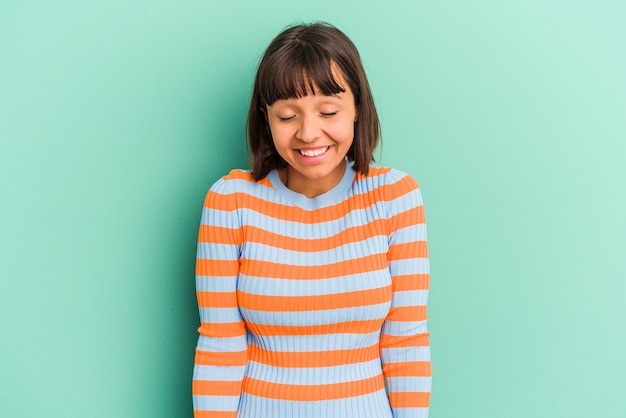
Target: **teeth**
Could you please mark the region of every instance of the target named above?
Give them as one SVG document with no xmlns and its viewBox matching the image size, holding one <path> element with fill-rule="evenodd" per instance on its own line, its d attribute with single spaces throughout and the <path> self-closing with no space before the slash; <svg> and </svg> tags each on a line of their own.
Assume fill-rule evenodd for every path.
<svg viewBox="0 0 626 418">
<path fill-rule="evenodd" d="M 311 150 L 298 150 L 302 156 L 313 157 L 318 156 L 323 154 L 327 151 L 329 147 L 327 145 L 327 147 Z"/>
</svg>

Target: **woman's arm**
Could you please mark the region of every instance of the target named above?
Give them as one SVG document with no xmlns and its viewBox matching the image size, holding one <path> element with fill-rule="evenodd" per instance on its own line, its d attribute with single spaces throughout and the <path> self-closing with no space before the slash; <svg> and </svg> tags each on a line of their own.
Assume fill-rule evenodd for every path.
<svg viewBox="0 0 626 418">
<path fill-rule="evenodd" d="M 392 185 L 388 189 L 394 194 L 387 196 L 389 212 L 389 247 L 388 258 L 393 290 L 392 303 L 390 311 L 383 326 L 380 345 L 383 368 L 394 418 L 424 418 L 428 416 L 431 386 L 431 370 L 426 308 L 429 283 L 429 268 L 425 221 L 420 190 L 415 180 L 407 175 L 392 179 Z"/>
<path fill-rule="evenodd" d="M 195 358 L 192 387 L 194 414 L 195 418 L 236 418 L 242 382 L 247 362 L 247 352 L 246 329 L 238 309 L 236 293 L 241 239 L 234 195 L 229 193 L 225 181 L 220 179 L 208 193 L 204 203 L 198 239 L 196 270 L 196 285 L 200 319 L 199 336 Z"/>
</svg>

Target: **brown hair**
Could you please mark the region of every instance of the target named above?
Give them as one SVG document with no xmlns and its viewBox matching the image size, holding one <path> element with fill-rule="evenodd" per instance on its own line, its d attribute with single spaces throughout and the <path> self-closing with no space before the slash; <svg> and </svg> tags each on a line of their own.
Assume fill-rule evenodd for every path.
<svg viewBox="0 0 626 418">
<path fill-rule="evenodd" d="M 287 164 L 275 149 L 264 109 L 278 100 L 304 97 L 310 92 L 316 94 L 314 84 L 323 95 L 332 95 L 346 90 L 335 80 L 332 70 L 333 64 L 340 70 L 354 97 L 358 119 L 355 123 L 354 140 L 347 154 L 348 161 L 353 161 L 353 169 L 366 176 L 380 136 L 380 125 L 367 79 L 358 51 L 350 39 L 338 29 L 326 23 L 313 23 L 315 24 L 293 26 L 283 31 L 271 42 L 261 60 L 256 76 L 248 115 L 247 128 L 248 141 L 252 167 L 252 175 L 257 181 L 265 177 L 272 169 L 285 167 Z"/>
</svg>

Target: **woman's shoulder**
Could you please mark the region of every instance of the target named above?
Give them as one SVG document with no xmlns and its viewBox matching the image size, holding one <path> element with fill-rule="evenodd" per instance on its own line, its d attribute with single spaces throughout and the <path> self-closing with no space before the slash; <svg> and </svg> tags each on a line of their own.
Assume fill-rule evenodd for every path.
<svg viewBox="0 0 626 418">
<path fill-rule="evenodd" d="M 385 186 L 392 189 L 417 189 L 418 187 L 417 181 L 409 174 L 393 167 L 375 166 L 371 166 L 370 165 L 367 176 L 357 172 L 356 181 L 362 182 L 368 184 L 369 188 Z"/>
<path fill-rule="evenodd" d="M 263 188 L 272 187 L 267 177 L 258 181 L 255 181 L 250 170 L 242 169 L 232 169 L 228 173 L 217 180 L 211 187 L 209 191 L 222 194 L 230 194 L 239 192 L 248 193 L 253 193 L 255 189 L 261 187 Z"/>
</svg>

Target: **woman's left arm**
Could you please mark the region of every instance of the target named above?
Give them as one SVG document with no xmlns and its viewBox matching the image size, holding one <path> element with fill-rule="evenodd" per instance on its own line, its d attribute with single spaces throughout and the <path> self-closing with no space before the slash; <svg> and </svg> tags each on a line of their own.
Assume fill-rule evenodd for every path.
<svg viewBox="0 0 626 418">
<path fill-rule="evenodd" d="M 424 418 L 428 416 L 431 386 L 431 371 L 429 337 L 426 310 L 430 275 L 426 235 L 425 219 L 420 190 L 414 179 L 407 175 L 402 176 L 396 175 L 387 189 L 392 191 L 392 195 L 386 197 L 388 208 L 389 243 L 388 260 L 392 281 L 393 296 L 391 308 L 383 326 L 380 343 L 383 368 L 394 418 Z"/>
</svg>

